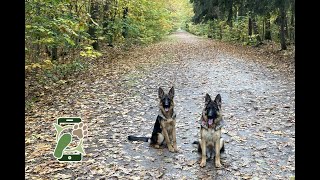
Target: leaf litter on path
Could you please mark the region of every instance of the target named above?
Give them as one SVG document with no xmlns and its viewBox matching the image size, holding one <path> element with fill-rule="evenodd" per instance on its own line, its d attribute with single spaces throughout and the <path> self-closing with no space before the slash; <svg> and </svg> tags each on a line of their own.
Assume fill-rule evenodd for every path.
<svg viewBox="0 0 320 180">
<path fill-rule="evenodd" d="M 284 69 L 285 66 L 262 56 L 258 59 L 253 50 L 194 36 L 184 32 L 172 34 L 176 41 L 165 40 L 145 47 L 136 47 L 126 52 L 119 52 L 120 56 L 107 62 L 99 60 L 97 64 L 93 63 L 90 76 L 79 76 L 78 83 L 67 84 L 61 81 L 66 88 L 62 91 L 56 90 L 50 94 L 41 96 L 33 109 L 26 113 L 26 137 L 25 141 L 26 149 L 26 179 L 34 178 L 49 179 L 59 176 L 67 178 L 96 179 L 101 177 L 119 179 L 140 179 L 147 178 L 156 179 L 160 178 L 167 179 L 196 179 L 200 178 L 237 179 L 266 179 L 273 177 L 280 179 L 287 179 L 294 177 L 295 145 L 295 133 L 294 74 Z M 199 139 L 199 120 L 204 103 L 204 96 L 206 92 L 212 96 L 221 93 L 223 113 L 226 123 L 222 136 L 226 139 L 225 152 L 221 154 L 221 162 L 224 167 L 218 170 L 214 169 L 214 159 L 208 159 L 206 167 L 200 168 L 199 164 L 201 156 L 192 142 Z M 177 111 L 177 142 L 181 153 L 170 153 L 167 148 L 156 149 L 143 142 L 130 142 L 126 139 L 128 135 L 150 136 L 158 110 L 157 90 L 160 85 L 167 90 L 170 86 L 175 86 L 175 107 Z M 81 116 L 88 127 L 89 133 L 84 142 L 86 154 L 81 162 L 58 166 L 53 157 L 52 152 L 55 146 L 55 134 L 54 127 L 50 128 L 57 118 L 65 116 Z M 274 68 L 267 68 L 270 64 Z"/>
</svg>

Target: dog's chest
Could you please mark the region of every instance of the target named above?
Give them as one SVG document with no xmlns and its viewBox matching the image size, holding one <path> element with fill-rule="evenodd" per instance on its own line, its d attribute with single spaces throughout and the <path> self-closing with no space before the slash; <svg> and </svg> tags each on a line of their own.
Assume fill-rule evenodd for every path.
<svg viewBox="0 0 320 180">
<path fill-rule="evenodd" d="M 202 138 L 208 143 L 213 143 L 217 141 L 220 137 L 220 130 L 216 131 L 212 128 L 207 128 L 209 129 L 202 129 Z"/>
<path fill-rule="evenodd" d="M 172 131 L 172 129 L 173 129 L 175 124 L 175 120 L 173 119 L 168 119 L 164 121 L 162 122 L 164 123 L 162 123 L 164 127 L 164 129 L 165 127 L 167 131 Z"/>
</svg>

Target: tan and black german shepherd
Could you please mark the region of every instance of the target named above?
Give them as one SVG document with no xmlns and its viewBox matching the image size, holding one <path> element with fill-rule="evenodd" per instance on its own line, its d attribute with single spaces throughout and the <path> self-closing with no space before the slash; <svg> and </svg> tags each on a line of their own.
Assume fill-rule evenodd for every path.
<svg viewBox="0 0 320 180">
<path fill-rule="evenodd" d="M 192 144 L 198 144 L 198 150 L 201 154 L 202 155 L 200 164 L 200 168 L 206 166 L 206 162 L 207 152 L 211 153 L 210 154 L 210 158 L 213 152 L 215 152 L 215 167 L 218 168 L 222 167 L 220 160 L 220 152 L 224 152 L 224 141 L 222 137 L 221 136 L 221 128 L 224 124 L 224 122 L 222 118 L 221 105 L 221 97 L 219 93 L 213 101 L 208 93 L 207 95 L 206 93 L 205 100 L 205 107 L 203 110 L 202 115 L 200 121 L 201 125 L 200 134 L 200 141 L 196 141 Z"/>
<path fill-rule="evenodd" d="M 170 152 L 178 152 L 176 141 L 176 115 L 174 111 L 174 100 L 173 102 L 174 94 L 174 87 L 171 87 L 168 94 L 164 93 L 163 89 L 160 86 L 158 91 L 159 101 L 159 113 L 155 122 L 151 138 L 147 137 L 128 136 L 128 140 L 133 141 L 142 141 L 147 142 L 151 140 L 150 144 L 154 145 L 155 148 L 159 148 L 161 144 L 166 144 Z"/>
</svg>

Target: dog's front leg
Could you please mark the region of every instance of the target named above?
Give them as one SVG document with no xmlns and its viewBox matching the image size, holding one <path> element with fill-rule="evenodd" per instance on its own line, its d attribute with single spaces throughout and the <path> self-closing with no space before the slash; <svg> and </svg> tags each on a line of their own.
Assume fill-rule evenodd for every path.
<svg viewBox="0 0 320 180">
<path fill-rule="evenodd" d="M 200 162 L 200 167 L 202 167 L 206 166 L 206 144 L 205 140 L 201 139 L 200 145 L 201 145 L 202 155 L 201 164 Z"/>
<path fill-rule="evenodd" d="M 166 127 L 164 122 L 162 120 L 161 124 L 162 130 L 162 134 L 164 135 L 164 139 L 165 139 L 167 145 L 170 152 L 174 152 L 174 148 L 172 146 L 169 138 L 168 133 L 165 127 Z"/>
<path fill-rule="evenodd" d="M 222 167 L 220 160 L 220 149 L 221 151 L 220 145 L 221 147 L 220 140 L 220 136 L 219 139 L 216 141 L 215 146 L 215 150 L 216 154 L 215 159 L 215 167 L 218 168 Z"/>
<path fill-rule="evenodd" d="M 173 143 L 173 147 L 175 152 L 178 152 L 178 150 L 176 142 L 176 123 L 175 119 L 172 123 L 173 128 L 172 131 L 172 135 L 173 139 L 172 137 Z"/>
</svg>

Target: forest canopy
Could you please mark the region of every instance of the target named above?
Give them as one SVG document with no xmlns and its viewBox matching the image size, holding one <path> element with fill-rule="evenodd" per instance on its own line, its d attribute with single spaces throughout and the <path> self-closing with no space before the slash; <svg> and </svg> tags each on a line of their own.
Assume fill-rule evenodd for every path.
<svg viewBox="0 0 320 180">
<path fill-rule="evenodd" d="M 258 46 L 263 43 L 263 40 L 279 42 L 281 46 L 281 50 L 286 50 L 288 44 L 294 44 L 295 40 L 295 0 L 189 0 L 193 5 L 193 9 L 195 14 L 192 18 L 192 22 L 188 26 L 188 31 L 198 35 L 206 35 L 211 38 L 230 41 L 241 42 L 246 45 L 250 44 Z"/>
</svg>

